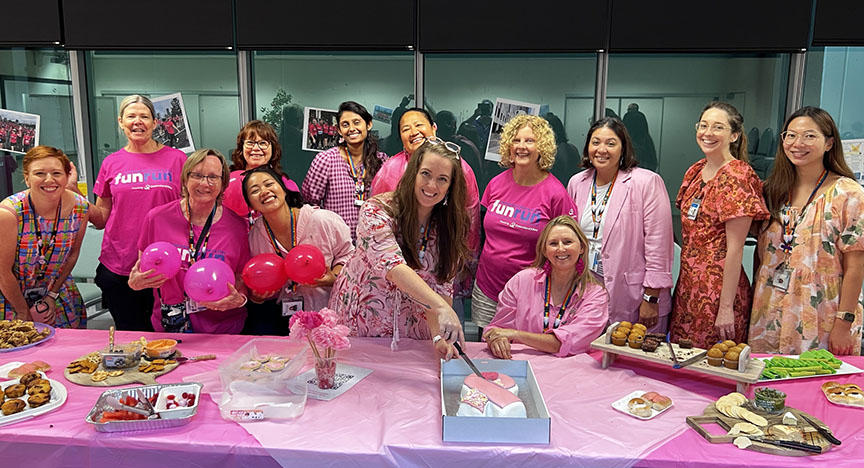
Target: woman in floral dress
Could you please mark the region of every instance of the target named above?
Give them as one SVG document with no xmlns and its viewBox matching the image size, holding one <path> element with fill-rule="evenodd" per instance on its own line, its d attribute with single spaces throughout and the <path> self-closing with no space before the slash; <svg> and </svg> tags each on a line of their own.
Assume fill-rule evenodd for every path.
<svg viewBox="0 0 864 468">
<path fill-rule="evenodd" d="M 826 348 L 836 354 L 861 355 L 862 291 L 864 267 L 864 191 L 845 162 L 835 123 L 825 110 L 806 106 L 789 117 L 780 136 L 782 145 L 777 151 L 774 168 L 766 183 L 766 201 L 772 218 L 765 223 L 759 237 L 758 252 L 762 263 L 756 273 L 754 300 L 750 329 L 750 344 L 755 352 L 797 354 L 811 349 Z"/>
<path fill-rule="evenodd" d="M 691 339 L 696 347 L 705 348 L 718 341 L 729 339 L 739 342 L 746 341 L 751 301 L 750 283 L 741 265 L 744 243 L 752 221 L 768 218 L 768 213 L 761 195 L 762 184 L 747 162 L 746 137 L 743 131 L 743 118 L 733 106 L 720 102 L 712 102 L 705 107 L 696 128 L 697 143 L 706 157 L 688 168 L 676 200 L 676 206 L 681 210 L 682 236 L 681 268 L 674 294 L 670 325 L 672 341 L 684 338 Z"/>
</svg>

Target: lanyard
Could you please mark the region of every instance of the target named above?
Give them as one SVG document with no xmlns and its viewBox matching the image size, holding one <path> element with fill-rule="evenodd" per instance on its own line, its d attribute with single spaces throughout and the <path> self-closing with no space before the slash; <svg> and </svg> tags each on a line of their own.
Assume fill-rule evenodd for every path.
<svg viewBox="0 0 864 468">
<path fill-rule="evenodd" d="M 803 219 L 807 209 L 814 199 L 819 189 L 824 183 L 828 174 L 827 169 L 824 169 L 816 186 L 810 195 L 806 203 L 796 217 L 793 225 L 791 222 L 791 216 L 790 216 L 792 196 L 792 191 L 790 190 L 786 205 L 783 207 L 781 216 L 783 227 L 783 239 L 780 246 L 787 256 L 791 253 L 793 246 L 793 242 L 795 238 L 795 232 L 799 224 Z"/>
<path fill-rule="evenodd" d="M 425 255 L 429 238 L 429 223 L 425 227 L 421 225 L 420 231 L 421 229 L 421 236 L 422 236 L 420 240 L 421 244 L 418 253 L 419 258 L 422 260 Z"/>
<path fill-rule="evenodd" d="M 48 264 L 53 256 L 56 237 L 61 220 L 62 198 L 58 203 L 56 214 L 50 240 L 48 243 L 43 241 L 41 229 L 38 225 L 37 219 L 38 215 L 34 207 L 31 196 L 28 192 L 28 202 L 31 213 L 32 232 L 38 233 L 38 239 L 37 244 L 39 252 L 38 263 L 36 270 L 37 281 L 43 279 L 45 270 Z"/>
<path fill-rule="evenodd" d="M 350 174 L 355 183 L 355 192 L 358 200 L 365 200 L 365 186 L 363 179 L 365 176 L 365 166 L 363 166 L 362 161 L 356 168 L 353 162 L 352 156 L 346 145 L 345 150 L 349 164 Z"/>
<path fill-rule="evenodd" d="M 596 191 L 597 187 L 596 183 L 597 177 L 597 173 L 595 169 L 591 190 L 591 212 L 593 224 L 594 225 L 592 238 L 597 239 L 600 226 L 605 210 L 608 201 L 610 197 L 618 175 L 617 171 L 611 182 L 609 187 L 605 194 L 601 203 L 598 208 L 596 197 Z"/>
<path fill-rule="evenodd" d="M 283 258 L 284 258 L 281 249 L 280 249 L 275 235 L 266 218 L 262 218 L 268 235 L 268 238 L 276 254 Z M 289 220 L 291 239 L 291 244 L 288 250 L 293 249 L 297 245 L 296 232 L 296 224 L 293 212 L 293 208 L 289 208 Z"/>
<path fill-rule="evenodd" d="M 549 330 L 549 317 L 551 298 L 551 283 L 549 279 L 549 275 L 547 275 L 545 281 L 544 308 L 543 330 L 546 334 Z M 552 326 L 553 329 L 557 329 L 561 322 L 564 316 L 566 307 L 567 307 L 575 292 L 577 283 L 575 280 L 566 295 L 563 301 L 556 318 Z"/>
<path fill-rule="evenodd" d="M 190 264 L 196 262 L 203 253 L 209 240 L 210 230 L 216 210 L 217 206 L 215 203 L 198 239 L 196 243 L 194 232 L 194 228 L 191 220 L 192 216 L 189 200 L 187 197 L 186 202 L 187 211 L 189 218 L 189 238 Z"/>
</svg>

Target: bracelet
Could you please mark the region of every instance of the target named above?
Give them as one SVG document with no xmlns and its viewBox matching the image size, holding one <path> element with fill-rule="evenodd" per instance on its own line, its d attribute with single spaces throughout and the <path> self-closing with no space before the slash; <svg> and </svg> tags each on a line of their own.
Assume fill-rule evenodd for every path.
<svg viewBox="0 0 864 468">
<path fill-rule="evenodd" d="M 432 338 L 433 345 L 434 344 L 438 344 L 436 343 L 444 338 L 439 334 Z"/>
<path fill-rule="evenodd" d="M 243 297 L 243 302 L 237 308 L 243 307 L 247 304 L 248 300 L 247 296 L 242 294 L 241 295 L 242 299 Z"/>
</svg>

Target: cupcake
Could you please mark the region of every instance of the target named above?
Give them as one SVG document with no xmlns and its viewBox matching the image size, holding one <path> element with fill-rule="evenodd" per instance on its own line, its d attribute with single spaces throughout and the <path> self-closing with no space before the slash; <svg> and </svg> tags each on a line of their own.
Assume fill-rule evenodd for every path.
<svg viewBox="0 0 864 468">
<path fill-rule="evenodd" d="M 622 333 L 626 336 L 630 334 L 631 330 L 631 328 L 627 327 L 622 327 L 620 326 L 615 330 Z"/>
<path fill-rule="evenodd" d="M 724 354 L 729 351 L 730 347 L 727 345 L 723 343 L 718 343 L 712 347 L 719 348 Z"/>
<path fill-rule="evenodd" d="M 707 356 L 707 361 L 709 365 L 713 366 L 718 367 L 722 366 L 724 353 L 720 348 L 714 347 L 708 351 Z"/>
<path fill-rule="evenodd" d="M 632 326 L 633 331 L 634 330 L 640 330 L 642 334 L 645 334 L 647 331 L 647 327 L 644 325 L 640 323 L 637 323 Z"/>
<path fill-rule="evenodd" d="M 626 321 L 623 321 L 619 322 L 619 328 L 625 328 L 629 329 L 633 326 L 630 322 Z"/>
<path fill-rule="evenodd" d="M 731 350 L 724 354 L 723 361 L 723 365 L 727 368 L 731 369 L 736 370 L 738 369 L 739 357 L 739 351 Z"/>
<path fill-rule="evenodd" d="M 628 337 L 628 342 L 630 347 L 636 349 L 640 349 L 644 340 L 644 336 L 636 331 L 632 331 Z"/>
<path fill-rule="evenodd" d="M 613 344 L 619 346 L 623 346 L 626 344 L 627 340 L 627 335 L 619 331 L 616 331 L 612 334 L 611 339 Z"/>
</svg>

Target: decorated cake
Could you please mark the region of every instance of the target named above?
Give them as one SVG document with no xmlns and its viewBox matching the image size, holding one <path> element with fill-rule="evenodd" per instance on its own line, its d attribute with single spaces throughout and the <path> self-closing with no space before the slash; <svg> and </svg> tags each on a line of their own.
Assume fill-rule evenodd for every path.
<svg viewBox="0 0 864 468">
<path fill-rule="evenodd" d="M 489 372 L 483 372 L 485 380 L 473 374 L 465 378 L 460 394 L 460 403 L 457 416 L 492 417 L 514 417 L 523 418 L 527 417 L 525 405 L 518 396 L 518 387 L 512 378 L 504 374 Z"/>
</svg>

